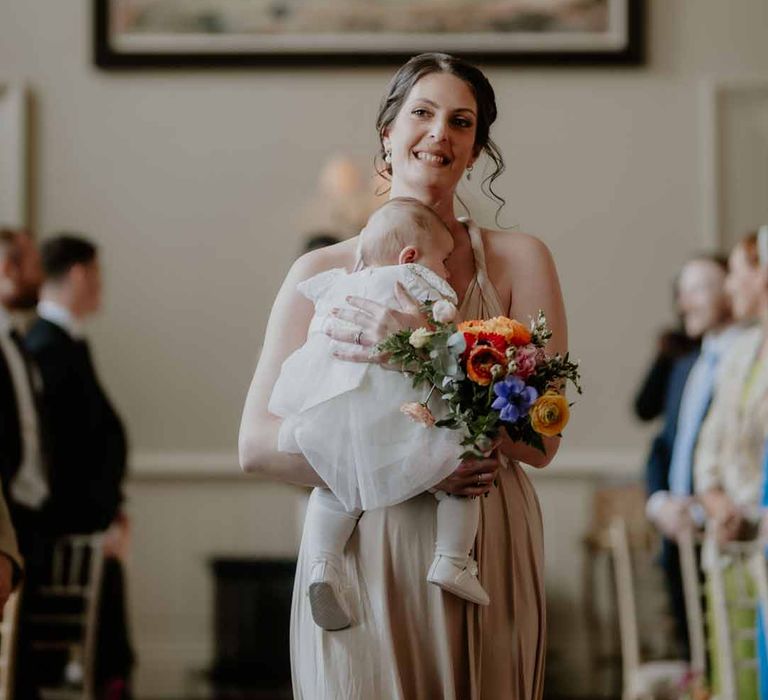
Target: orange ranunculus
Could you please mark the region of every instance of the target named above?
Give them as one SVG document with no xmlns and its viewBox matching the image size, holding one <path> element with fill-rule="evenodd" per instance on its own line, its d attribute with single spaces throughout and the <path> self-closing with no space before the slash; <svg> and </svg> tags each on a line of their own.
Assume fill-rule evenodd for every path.
<svg viewBox="0 0 768 700">
<path fill-rule="evenodd" d="M 490 384 L 493 378 L 492 373 L 492 367 L 497 364 L 505 368 L 507 362 L 505 354 L 489 345 L 477 345 L 471 351 L 468 356 L 466 369 L 468 377 L 476 383 L 482 386 L 486 386 Z"/>
<path fill-rule="evenodd" d="M 460 332 L 472 334 L 477 336 L 483 333 L 502 336 L 506 342 L 515 345 L 527 345 L 531 340 L 531 334 L 524 324 L 512 319 L 503 316 L 499 316 L 485 320 L 474 320 L 462 322 L 457 326 Z"/>
<path fill-rule="evenodd" d="M 465 364 L 471 352 L 476 346 L 481 345 L 490 346 L 501 352 L 505 352 L 509 345 L 503 336 L 493 333 L 487 333 L 483 331 L 476 334 L 464 331 L 463 335 L 465 340 L 466 348 L 461 357 L 461 361 Z"/>
<path fill-rule="evenodd" d="M 509 344 L 503 335 L 497 333 L 482 331 L 477 336 L 477 341 L 480 342 L 485 341 L 485 342 L 501 352 L 505 352 Z"/>
<path fill-rule="evenodd" d="M 484 329 L 485 320 L 470 320 L 468 321 L 464 321 L 458 324 L 457 329 L 460 332 L 464 333 L 468 333 L 476 335 Z"/>
<path fill-rule="evenodd" d="M 529 413 L 533 429 L 542 435 L 550 437 L 559 435 L 568 423 L 569 417 L 569 407 L 566 397 L 551 389 L 540 396 L 531 408 Z"/>
<path fill-rule="evenodd" d="M 525 325 L 516 320 L 501 316 L 486 320 L 484 331 L 491 333 L 495 333 L 503 336 L 507 342 L 516 345 L 525 345 L 531 342 L 531 333 Z"/>
</svg>

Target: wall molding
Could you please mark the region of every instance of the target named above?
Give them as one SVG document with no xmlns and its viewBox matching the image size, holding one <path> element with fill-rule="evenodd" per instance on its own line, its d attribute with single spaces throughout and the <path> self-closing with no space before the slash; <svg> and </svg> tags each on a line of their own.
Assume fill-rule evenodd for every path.
<svg viewBox="0 0 768 700">
<path fill-rule="evenodd" d="M 23 85 L 3 82 L 0 78 L 0 225 L 15 227 L 25 227 L 29 224 L 28 169 L 28 89 Z"/>
<path fill-rule="evenodd" d="M 699 87 L 699 145 L 700 157 L 699 178 L 700 200 L 700 224 L 705 247 L 711 250 L 721 250 L 724 244 L 723 237 L 723 219 L 724 201 L 722 163 L 723 136 L 722 131 L 722 107 L 726 96 L 742 93 L 768 92 L 768 75 L 752 75 L 739 77 L 708 77 L 701 80 Z"/>
<path fill-rule="evenodd" d="M 177 481 L 240 481 L 255 478 L 243 473 L 239 466 L 237 454 L 233 452 L 226 452 L 170 450 L 146 451 L 138 450 L 132 456 L 129 477 L 131 481 L 139 483 Z M 602 448 L 566 449 L 560 451 L 552 464 L 543 469 L 527 469 L 534 479 L 592 479 L 625 480 L 640 477 L 645 459 L 645 451 L 632 448 Z"/>
</svg>

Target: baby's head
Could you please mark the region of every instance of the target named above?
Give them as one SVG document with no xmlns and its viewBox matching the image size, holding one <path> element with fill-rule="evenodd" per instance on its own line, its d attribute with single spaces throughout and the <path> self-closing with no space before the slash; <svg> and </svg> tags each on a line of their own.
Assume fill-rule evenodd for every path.
<svg viewBox="0 0 768 700">
<path fill-rule="evenodd" d="M 398 197 L 389 200 L 372 214 L 361 234 L 361 256 L 365 267 L 371 267 L 409 263 L 417 263 L 430 269 L 444 279 L 448 277 L 445 261 L 453 250 L 454 245 L 451 233 L 439 216 L 428 206 L 416 199 L 407 197 Z"/>
</svg>

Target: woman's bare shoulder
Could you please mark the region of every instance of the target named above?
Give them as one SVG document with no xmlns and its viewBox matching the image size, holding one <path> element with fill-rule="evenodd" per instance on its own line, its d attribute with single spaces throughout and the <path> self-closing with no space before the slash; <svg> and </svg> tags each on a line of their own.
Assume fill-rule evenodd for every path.
<svg viewBox="0 0 768 700">
<path fill-rule="evenodd" d="M 511 308 L 513 299 L 521 300 L 521 289 L 533 291 L 542 283 L 557 285 L 557 273 L 551 253 L 545 243 L 535 236 L 518 231 L 506 231 L 483 229 L 482 234 L 488 276 L 495 286 L 504 304 Z"/>
<path fill-rule="evenodd" d="M 531 234 L 516 230 L 508 231 L 489 229 L 481 229 L 485 249 L 489 265 L 497 259 L 501 259 L 505 265 L 522 266 L 526 267 L 533 264 L 551 261 L 552 255 L 547 245 L 539 238 Z"/>
</svg>

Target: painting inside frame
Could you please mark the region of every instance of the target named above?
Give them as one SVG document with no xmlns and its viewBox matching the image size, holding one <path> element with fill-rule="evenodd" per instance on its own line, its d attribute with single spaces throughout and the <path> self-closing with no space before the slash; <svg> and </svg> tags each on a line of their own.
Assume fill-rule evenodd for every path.
<svg viewBox="0 0 768 700">
<path fill-rule="evenodd" d="M 123 65 L 235 63 L 239 60 L 255 63 L 288 57 L 301 60 L 336 59 L 347 63 L 395 60 L 424 51 L 442 51 L 492 60 L 531 62 L 635 63 L 641 61 L 639 42 L 642 0 L 96 0 L 96 64 L 106 67 Z"/>
</svg>

